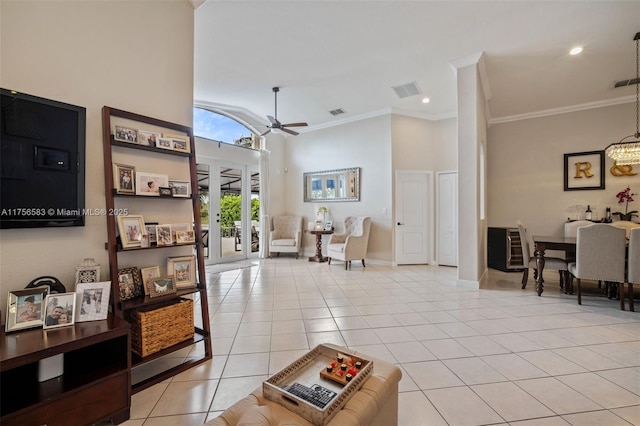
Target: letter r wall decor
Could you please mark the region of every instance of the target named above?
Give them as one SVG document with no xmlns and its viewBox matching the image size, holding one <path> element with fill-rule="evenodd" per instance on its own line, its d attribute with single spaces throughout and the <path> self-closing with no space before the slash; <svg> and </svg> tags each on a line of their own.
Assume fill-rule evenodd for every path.
<svg viewBox="0 0 640 426">
<path fill-rule="evenodd" d="M 589 152 L 585 152 L 564 154 L 564 191 L 579 190 L 594 190 L 605 189 L 605 168 L 605 160 L 604 151 L 593 151 Z"/>
</svg>

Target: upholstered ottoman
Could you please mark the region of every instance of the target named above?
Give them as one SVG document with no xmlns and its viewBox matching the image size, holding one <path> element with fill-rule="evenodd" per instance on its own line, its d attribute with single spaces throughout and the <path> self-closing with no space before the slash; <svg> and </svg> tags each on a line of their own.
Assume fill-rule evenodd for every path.
<svg viewBox="0 0 640 426">
<path fill-rule="evenodd" d="M 364 354 L 360 354 L 363 358 L 373 360 L 374 366 L 371 376 L 327 425 L 336 426 L 390 426 L 397 425 L 398 419 L 398 385 L 402 375 L 401 370 L 393 364 L 373 358 Z M 298 425 L 311 426 L 311 423 L 279 404 L 264 398 L 262 391 L 262 385 L 247 396 L 230 407 L 218 417 L 206 423 L 206 426 L 253 425 Z"/>
</svg>

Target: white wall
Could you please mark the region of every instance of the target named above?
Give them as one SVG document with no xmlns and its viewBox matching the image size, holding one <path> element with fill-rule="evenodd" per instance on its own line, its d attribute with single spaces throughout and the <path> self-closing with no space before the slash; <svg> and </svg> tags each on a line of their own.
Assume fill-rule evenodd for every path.
<svg viewBox="0 0 640 426">
<path fill-rule="evenodd" d="M 367 259 L 391 262 L 392 167 L 391 162 L 391 117 L 387 115 L 302 134 L 287 139 L 285 162 L 286 171 L 287 212 L 303 215 L 306 222 L 315 220 L 317 207 L 326 206 L 337 230 L 342 230 L 344 217 L 349 216 L 371 216 L 372 224 Z M 303 202 L 303 173 L 326 170 L 346 168 L 361 167 L 361 202 L 335 202 L 319 203 Z M 304 254 L 315 254 L 315 237 L 306 233 L 303 239 Z"/>
<path fill-rule="evenodd" d="M 3 58 L 0 65 L 1 87 L 82 106 L 87 109 L 86 186 L 86 208 L 105 208 L 101 107 L 105 105 L 190 126 L 192 122 L 193 92 L 193 7 L 185 0 L 155 2 L 126 0 L 114 2 L 43 1 L 0 1 L 0 49 Z M 106 240 L 106 219 L 102 217 L 86 217 L 86 226 L 73 228 L 0 230 L 0 283 L 0 309 L 5 310 L 7 291 L 24 288 L 34 277 L 52 275 L 60 279 L 68 290 L 73 290 L 75 268 L 85 257 L 92 257 L 102 265 L 102 280 L 108 279 L 108 255 L 104 247 Z"/>
<path fill-rule="evenodd" d="M 488 226 L 515 226 L 517 220 L 523 220 L 530 234 L 549 235 L 562 235 L 563 223 L 574 214 L 568 208 L 577 204 L 585 206 L 589 204 L 601 218 L 608 205 L 615 211 L 624 206 L 618 205 L 615 195 L 629 185 L 634 193 L 640 193 L 640 166 L 632 167 L 637 176 L 616 177 L 609 172 L 613 162 L 605 155 L 605 190 L 564 191 L 563 176 L 564 153 L 570 153 L 603 150 L 612 142 L 616 142 L 635 131 L 635 104 L 626 104 L 494 125 L 488 128 Z M 630 210 L 640 210 L 640 197 L 635 197 L 636 201 L 630 204 Z"/>
<path fill-rule="evenodd" d="M 398 115 L 392 115 L 393 170 L 421 170 L 444 171 L 457 169 L 457 122 L 455 118 L 436 121 L 431 121 L 417 118 Z"/>
</svg>

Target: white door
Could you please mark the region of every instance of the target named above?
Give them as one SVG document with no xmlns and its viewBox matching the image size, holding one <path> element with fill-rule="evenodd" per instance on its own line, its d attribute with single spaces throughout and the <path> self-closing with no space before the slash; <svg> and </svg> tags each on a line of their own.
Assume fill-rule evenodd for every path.
<svg viewBox="0 0 640 426">
<path fill-rule="evenodd" d="M 457 245 L 457 172 L 441 172 L 436 175 L 437 183 L 437 215 L 436 219 L 437 227 L 437 261 L 439 265 L 454 266 L 458 266 Z"/>
<path fill-rule="evenodd" d="M 433 230 L 433 189 L 433 173 L 426 171 L 396 171 L 395 196 L 395 256 L 397 264 L 425 264 L 432 262 Z"/>
</svg>

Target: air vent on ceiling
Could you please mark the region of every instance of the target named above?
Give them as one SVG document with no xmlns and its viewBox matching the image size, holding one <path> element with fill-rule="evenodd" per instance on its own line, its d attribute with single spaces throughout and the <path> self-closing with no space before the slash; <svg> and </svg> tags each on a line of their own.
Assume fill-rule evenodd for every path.
<svg viewBox="0 0 640 426">
<path fill-rule="evenodd" d="M 329 111 L 333 116 L 338 116 L 336 115 L 344 114 L 345 112 L 342 108 L 339 108 Z"/>
<path fill-rule="evenodd" d="M 413 82 L 402 85 L 393 87 L 392 88 L 400 99 L 421 94 L 422 93 L 419 87 L 416 82 Z"/>
<path fill-rule="evenodd" d="M 615 83 L 614 88 L 630 86 L 631 85 L 638 84 L 640 81 L 640 79 L 636 78 L 631 79 L 619 81 Z"/>
</svg>

